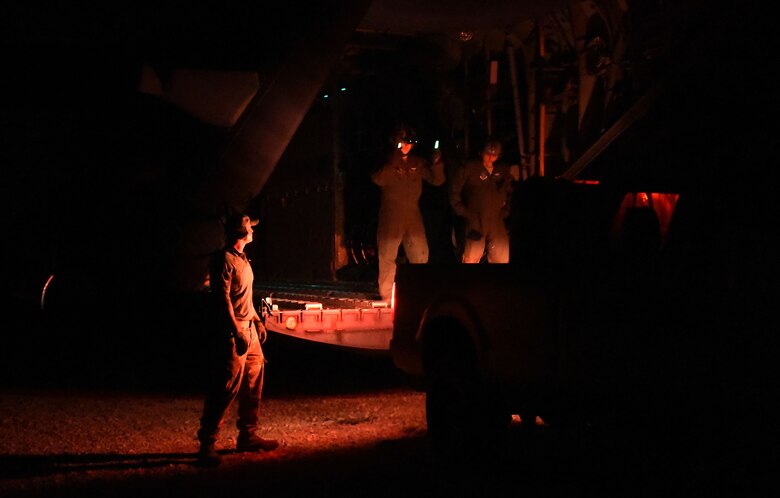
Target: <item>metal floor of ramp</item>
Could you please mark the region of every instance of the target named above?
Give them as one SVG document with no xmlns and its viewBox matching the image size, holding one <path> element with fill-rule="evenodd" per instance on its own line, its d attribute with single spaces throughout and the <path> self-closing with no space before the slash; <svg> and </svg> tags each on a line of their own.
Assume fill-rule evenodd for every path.
<svg viewBox="0 0 780 498">
<path fill-rule="evenodd" d="M 278 305 L 279 309 L 290 309 L 303 308 L 305 304 L 318 303 L 322 304 L 323 308 L 352 308 L 371 307 L 372 303 L 381 300 L 375 286 L 364 282 L 353 282 L 297 283 L 255 282 L 254 289 L 255 298 L 271 298 L 272 304 Z"/>
</svg>

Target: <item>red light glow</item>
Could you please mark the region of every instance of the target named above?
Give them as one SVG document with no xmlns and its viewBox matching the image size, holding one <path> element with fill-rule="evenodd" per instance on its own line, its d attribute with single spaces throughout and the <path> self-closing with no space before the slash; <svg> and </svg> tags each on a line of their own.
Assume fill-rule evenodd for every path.
<svg viewBox="0 0 780 498">
<path fill-rule="evenodd" d="M 674 193 L 659 193 L 637 192 L 628 192 L 624 197 L 620 207 L 615 217 L 613 225 L 613 232 L 616 236 L 620 233 L 627 210 L 635 208 L 652 208 L 658 219 L 660 232 L 659 234 L 662 247 L 665 243 L 667 238 L 669 225 L 680 194 Z"/>
</svg>

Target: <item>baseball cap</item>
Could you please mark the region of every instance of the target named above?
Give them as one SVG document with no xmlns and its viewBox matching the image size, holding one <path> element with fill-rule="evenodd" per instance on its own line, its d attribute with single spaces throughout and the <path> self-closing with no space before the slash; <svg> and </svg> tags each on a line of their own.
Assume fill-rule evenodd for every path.
<svg viewBox="0 0 780 498">
<path fill-rule="evenodd" d="M 243 213 L 229 218 L 225 225 L 225 232 L 227 236 L 235 236 L 239 238 L 243 237 L 248 233 L 246 226 L 255 226 L 259 223 L 259 219 L 253 219 Z"/>
</svg>

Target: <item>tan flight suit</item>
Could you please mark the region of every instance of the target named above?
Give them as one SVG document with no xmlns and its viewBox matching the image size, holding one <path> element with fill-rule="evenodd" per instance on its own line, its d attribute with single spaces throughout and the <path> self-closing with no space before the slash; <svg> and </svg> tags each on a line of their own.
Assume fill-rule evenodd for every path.
<svg viewBox="0 0 780 498">
<path fill-rule="evenodd" d="M 488 263 L 509 263 L 509 239 L 505 223 L 505 219 L 509 212 L 509 200 L 512 189 L 512 177 L 508 166 L 501 163 L 495 163 L 492 172 L 488 172 L 481 160 L 473 160 L 466 163 L 451 179 L 450 201 L 454 212 L 466 220 L 466 235 L 462 263 L 479 263 L 487 247 Z M 468 237 L 470 231 L 476 238 L 477 232 L 482 235 L 478 240 Z"/>
<path fill-rule="evenodd" d="M 419 206 L 423 180 L 435 186 L 443 185 L 445 179 L 443 162 L 438 161 L 432 165 L 420 157 L 410 154 L 404 159 L 401 151 L 394 151 L 387 163 L 378 171 L 372 175 L 372 181 L 381 188 L 381 197 L 377 234 L 379 267 L 378 284 L 379 292 L 383 300 L 390 301 L 396 269 L 396 261 L 399 245 L 403 244 L 405 253 L 410 263 L 428 263 L 428 247 L 422 215 Z"/>
</svg>

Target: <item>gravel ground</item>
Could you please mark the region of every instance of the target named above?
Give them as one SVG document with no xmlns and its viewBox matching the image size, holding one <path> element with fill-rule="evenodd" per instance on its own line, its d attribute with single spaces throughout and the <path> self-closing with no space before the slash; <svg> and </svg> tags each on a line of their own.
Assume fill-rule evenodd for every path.
<svg viewBox="0 0 780 498">
<path fill-rule="evenodd" d="M 33 350 L 28 343 L 6 352 L 0 395 L 0 497 L 98 496 L 102 497 L 205 496 L 407 497 L 422 496 L 619 496 L 608 491 L 627 466 L 614 449 L 557 441 L 548 434 L 514 430 L 507 434 L 509 452 L 486 455 L 456 455 L 457 467 L 430 451 L 426 434 L 424 393 L 415 390 L 387 356 L 365 355 L 272 335 L 264 347 L 268 361 L 260 435 L 281 440 L 281 448 L 271 453 L 235 454 L 235 410 L 226 419 L 218 446 L 226 458 L 219 468 L 205 469 L 195 466 L 196 436 L 202 403 L 202 361 L 208 355 L 187 334 L 186 328 L 175 335 L 135 339 L 135 347 L 121 335 L 81 337 L 73 332 L 46 336 L 63 340 L 37 350 L 36 368 L 31 368 L 28 356 L 10 353 Z"/>
<path fill-rule="evenodd" d="M 104 496 L 154 495 L 159 494 L 189 496 L 230 494 L 229 491 L 254 490 L 265 495 L 272 489 L 275 496 L 295 496 L 302 492 L 323 496 L 356 492 L 379 496 L 389 492 L 387 466 L 396 463 L 393 454 L 404 455 L 400 472 L 415 472 L 414 467 L 425 467 L 425 434 L 424 395 L 406 388 L 366 394 L 266 397 L 263 406 L 261 435 L 280 439 L 281 447 L 273 453 L 235 454 L 235 411 L 229 415 L 217 446 L 226 457 L 218 469 L 202 469 L 194 466 L 197 443 L 195 436 L 203 400 L 200 396 L 101 392 L 2 391 L 0 395 L 0 438 L 2 442 L 0 496 L 82 496 L 86 493 Z"/>
<path fill-rule="evenodd" d="M 198 444 L 195 436 L 202 408 L 203 360 L 208 356 L 191 326 L 166 329 L 167 336 L 145 328 L 111 331 L 111 335 L 84 335 L 78 327 L 49 326 L 41 333 L 8 335 L 0 363 L 0 494 L 3 498 L 57 496 L 224 496 L 238 493 L 268 496 L 405 496 L 411 484 L 425 480 L 429 467 L 423 393 L 412 389 L 387 356 L 372 356 L 272 336 L 265 345 L 268 364 L 259 434 L 281 441 L 280 449 L 270 453 L 234 454 L 235 443 L 235 406 L 225 421 L 217 447 L 225 457 L 222 466 L 207 470 L 194 465 Z M 24 353 L 36 350 L 35 362 Z M 27 330 L 12 323 L 8 330 Z"/>
<path fill-rule="evenodd" d="M 761 480 L 732 478 L 775 461 L 743 448 L 739 453 L 719 451 L 722 432 L 708 432 L 716 423 L 693 425 L 648 424 L 649 434 L 638 439 L 647 447 L 589 432 L 572 439 L 561 439 L 549 431 L 509 430 L 506 454 L 465 456 L 466 467 L 451 467 L 430 451 L 426 434 L 424 394 L 412 388 L 387 357 L 364 355 L 270 336 L 265 348 L 269 362 L 264 393 L 261 435 L 281 440 L 281 447 L 273 453 L 237 454 L 232 451 L 236 435 L 234 410 L 226 420 L 218 445 L 225 457 L 223 465 L 209 470 L 195 466 L 196 432 L 202 406 L 203 359 L 207 355 L 189 328 L 180 326 L 164 337 L 148 332 L 140 337 L 121 334 L 79 336 L 74 329 L 49 328 L 43 333 L 8 335 L 0 351 L 0 497 L 205 497 L 218 496 L 309 497 L 520 496 L 524 498 L 540 496 L 668 496 L 703 488 L 720 491 L 724 481 L 744 487 Z M 760 424 L 745 435 L 747 441 L 762 435 Z M 692 440 L 706 445 L 689 452 Z M 739 426 L 739 436 L 751 426 Z M 689 482 L 681 489 L 675 482 Z"/>
</svg>

